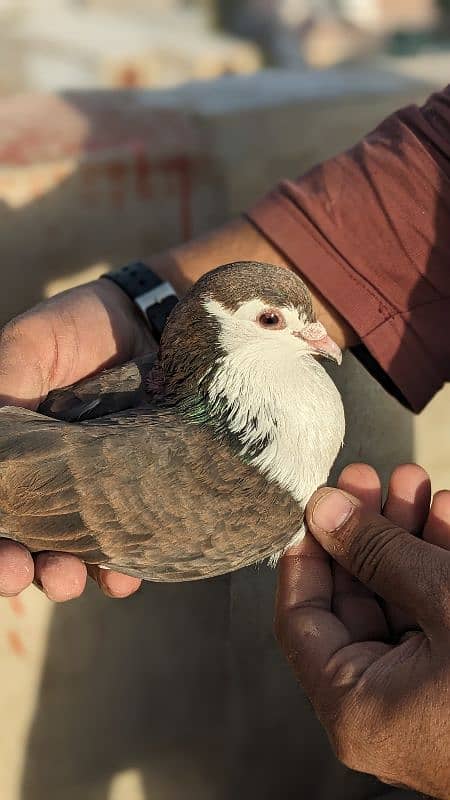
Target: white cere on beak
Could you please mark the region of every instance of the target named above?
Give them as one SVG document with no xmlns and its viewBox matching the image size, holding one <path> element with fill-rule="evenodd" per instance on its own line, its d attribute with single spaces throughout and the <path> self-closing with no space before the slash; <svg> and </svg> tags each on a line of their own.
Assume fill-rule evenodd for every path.
<svg viewBox="0 0 450 800">
<path fill-rule="evenodd" d="M 304 341 L 307 345 L 310 352 L 319 356 L 331 359 L 340 365 L 342 361 L 342 353 L 339 347 L 333 339 L 328 334 L 325 327 L 319 322 L 314 322 L 307 325 L 300 330 L 293 332 L 294 336 Z"/>
<path fill-rule="evenodd" d="M 327 332 L 325 328 L 322 323 L 318 322 L 314 322 L 307 325 L 301 331 L 303 338 L 312 341 L 320 340 L 327 336 Z"/>
</svg>

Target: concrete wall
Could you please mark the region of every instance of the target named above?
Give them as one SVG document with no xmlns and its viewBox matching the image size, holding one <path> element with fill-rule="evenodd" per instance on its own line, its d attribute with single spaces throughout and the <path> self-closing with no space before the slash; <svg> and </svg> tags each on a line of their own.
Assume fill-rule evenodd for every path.
<svg viewBox="0 0 450 800">
<path fill-rule="evenodd" d="M 1 684 L 0 783 L 3 800 L 141 800 L 181 800 L 305 797 L 342 800 L 374 795 L 373 780 L 349 773 L 336 763 L 304 697 L 294 683 L 273 642 L 271 628 L 275 574 L 263 566 L 209 581 L 180 585 L 147 584 L 137 597 L 113 603 L 91 588 L 81 600 L 53 608 L 33 587 L 18 600 L 3 601 L 0 622 Z M 310 75 L 274 73 L 183 88 L 169 92 L 95 93 L 18 97 L 0 102 L 0 260 L 2 275 L 0 314 L 3 321 L 46 295 L 98 273 L 108 265 L 139 257 L 208 229 L 242 210 L 282 176 L 293 175 L 352 143 L 394 108 L 426 97 L 427 87 L 388 74 L 359 72 Z M 340 464 L 367 459 L 386 476 L 393 465 L 414 456 L 413 418 L 384 394 L 349 355 L 336 375 L 347 409 L 348 431 Z"/>
<path fill-rule="evenodd" d="M 91 4 L 44 0 L 40 3 L 28 2 L 22 3 L 8 0 L 0 4 L 0 91 L 57 91 L 68 86 L 77 88 L 104 87 L 172 86 L 191 79 L 206 79 L 228 74 L 243 74 L 256 71 L 261 66 L 261 54 L 253 43 L 213 30 L 206 11 L 186 5 L 162 10 L 156 7 L 130 8 L 128 3 L 116 8 L 94 8 Z"/>
</svg>

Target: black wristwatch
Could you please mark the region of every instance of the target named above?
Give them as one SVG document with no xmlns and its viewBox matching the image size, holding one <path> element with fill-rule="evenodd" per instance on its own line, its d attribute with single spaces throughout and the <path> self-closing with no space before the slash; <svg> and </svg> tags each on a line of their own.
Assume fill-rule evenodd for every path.
<svg viewBox="0 0 450 800">
<path fill-rule="evenodd" d="M 171 311 L 178 301 L 175 291 L 169 282 L 161 280 L 148 266 L 141 262 L 134 262 L 116 270 L 111 271 L 101 276 L 110 280 L 120 287 L 137 306 L 143 314 L 150 328 L 155 339 L 159 342 L 167 318 Z"/>
</svg>

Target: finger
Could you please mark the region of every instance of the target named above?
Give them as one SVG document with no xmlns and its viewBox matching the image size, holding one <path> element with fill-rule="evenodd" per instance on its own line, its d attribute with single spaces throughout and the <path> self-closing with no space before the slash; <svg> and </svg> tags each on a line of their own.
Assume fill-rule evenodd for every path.
<svg viewBox="0 0 450 800">
<path fill-rule="evenodd" d="M 0 596 L 8 597 L 18 594 L 25 589 L 32 583 L 34 575 L 34 562 L 28 550 L 21 545 L 6 539 L 0 539 Z"/>
<path fill-rule="evenodd" d="M 35 409 L 50 390 L 71 384 L 94 372 L 128 359 L 137 352 L 145 352 L 150 340 L 149 333 L 129 299 L 111 281 L 99 280 L 60 294 L 32 309 L 6 325 L 0 334 L 0 404 L 15 404 Z"/>
<path fill-rule="evenodd" d="M 99 587 L 108 597 L 112 598 L 123 599 L 135 593 L 140 588 L 142 581 L 137 578 L 110 570 L 90 565 L 88 567 L 88 574 L 95 580 Z"/>
<path fill-rule="evenodd" d="M 332 610 L 347 628 L 352 642 L 375 640 L 386 641 L 389 637 L 389 626 L 383 610 L 373 593 L 363 584 L 337 563 L 334 567 L 334 588 Z"/>
<path fill-rule="evenodd" d="M 430 509 L 431 491 L 431 483 L 427 472 L 420 466 L 413 464 L 404 464 L 396 468 L 393 472 L 390 479 L 387 498 L 383 510 L 383 514 L 398 526 L 417 535 L 421 532 L 425 524 Z"/>
<path fill-rule="evenodd" d="M 416 535 L 421 534 L 429 512 L 431 496 L 431 483 L 427 472 L 420 466 L 413 464 L 404 464 L 396 468 L 392 473 L 389 484 L 388 493 L 383 512 L 387 518 L 400 527 Z M 401 609 L 391 604 L 386 604 L 385 611 L 391 631 L 396 636 L 402 635 L 406 631 L 417 627 L 417 621 Z"/>
<path fill-rule="evenodd" d="M 345 625 L 350 634 L 352 641 L 383 640 L 387 638 L 389 631 L 384 613 L 373 593 L 371 592 L 340 565 L 336 563 L 333 565 L 334 577 L 334 586 L 332 610 Z M 365 507 L 376 512 L 380 510 L 382 498 L 381 482 L 376 471 L 371 467 L 365 464 L 352 464 L 345 468 L 341 474 L 337 484 L 339 488 L 357 497 Z"/>
<path fill-rule="evenodd" d="M 0 332 L 0 405 L 19 405 L 32 409 L 37 407 L 43 395 L 45 382 L 42 367 L 42 359 L 36 356 L 36 342 L 41 340 L 39 336 L 42 331 L 32 329 L 25 316 L 10 323 Z"/>
<path fill-rule="evenodd" d="M 280 562 L 276 607 L 275 631 L 281 646 L 298 679 L 320 715 L 322 709 L 332 707 L 336 709 L 340 697 L 356 683 L 365 670 L 389 649 L 388 645 L 377 641 L 352 644 L 350 635 L 345 626 L 331 611 L 333 586 L 328 556 L 308 532 L 302 542 L 287 551 Z"/>
<path fill-rule="evenodd" d="M 326 488 L 317 491 L 308 504 L 306 514 L 308 528 L 327 552 L 363 583 L 387 601 L 399 605 L 413 616 L 425 630 L 442 631 L 448 616 L 448 587 L 450 583 L 450 554 L 417 539 L 385 518 L 365 510 L 357 499 L 338 490 Z"/>
<path fill-rule="evenodd" d="M 79 597 L 85 589 L 87 573 L 84 563 L 71 554 L 44 552 L 37 555 L 35 561 L 35 578 L 49 599 L 55 602 L 63 602 Z"/>
<path fill-rule="evenodd" d="M 330 558 L 308 532 L 302 541 L 287 551 L 280 560 L 278 575 L 278 584 L 276 602 L 275 627 L 276 634 L 285 655 L 308 694 L 312 695 L 328 661 L 334 653 L 349 644 L 351 640 L 348 632 L 343 624 L 331 611 L 333 585 Z"/>
<path fill-rule="evenodd" d="M 380 512 L 382 497 L 381 482 L 375 469 L 366 464 L 360 463 L 354 463 L 345 467 L 341 473 L 337 483 L 338 487 L 344 491 L 357 497 L 365 507 L 376 512 Z"/>
<path fill-rule="evenodd" d="M 434 494 L 429 515 L 423 531 L 423 539 L 430 543 L 450 551 L 450 491 L 444 490 Z"/>
</svg>

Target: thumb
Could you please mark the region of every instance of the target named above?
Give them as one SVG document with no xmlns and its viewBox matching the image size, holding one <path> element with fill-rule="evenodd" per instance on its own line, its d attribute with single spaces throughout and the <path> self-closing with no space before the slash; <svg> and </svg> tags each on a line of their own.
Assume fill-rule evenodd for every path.
<svg viewBox="0 0 450 800">
<path fill-rule="evenodd" d="M 399 606 L 411 613 L 424 630 L 441 628 L 449 618 L 450 553 L 423 541 L 393 524 L 384 517 L 369 511 L 354 497 L 342 491 L 324 487 L 313 495 L 306 509 L 306 519 L 309 530 L 327 552 L 349 572 L 382 598 Z"/>
</svg>

